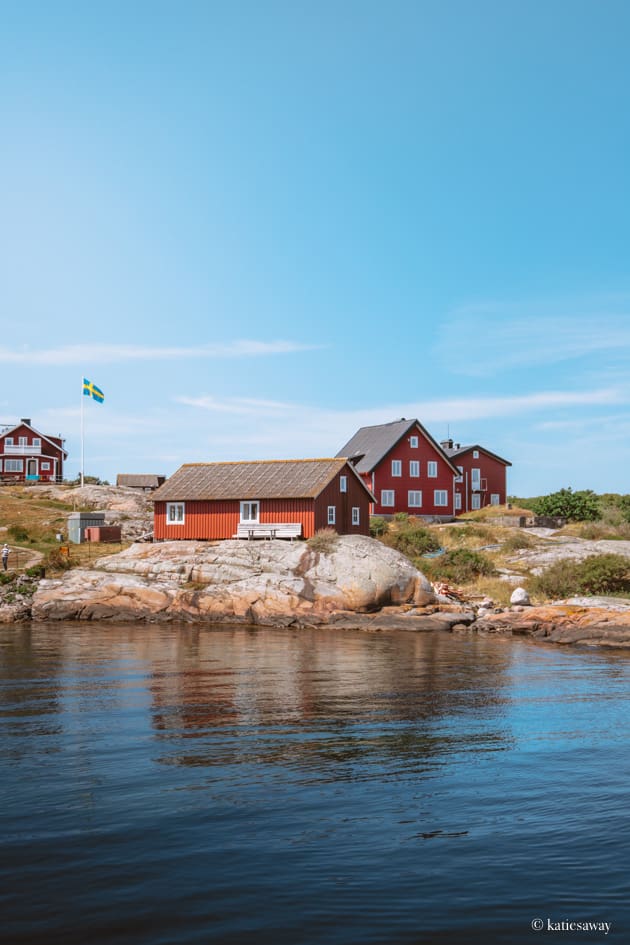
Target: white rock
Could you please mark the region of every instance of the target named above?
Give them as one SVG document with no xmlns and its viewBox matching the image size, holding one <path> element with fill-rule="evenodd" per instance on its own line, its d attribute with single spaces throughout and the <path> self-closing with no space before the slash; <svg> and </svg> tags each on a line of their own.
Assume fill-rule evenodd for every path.
<svg viewBox="0 0 630 945">
<path fill-rule="evenodd" d="M 528 593 L 523 587 L 518 587 L 511 593 L 510 602 L 512 605 L 527 606 L 531 606 L 531 601 Z"/>
</svg>

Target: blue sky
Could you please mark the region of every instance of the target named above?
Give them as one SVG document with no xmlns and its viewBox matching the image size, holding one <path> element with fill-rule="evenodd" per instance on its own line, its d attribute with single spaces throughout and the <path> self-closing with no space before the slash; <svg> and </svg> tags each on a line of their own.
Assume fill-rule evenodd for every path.
<svg viewBox="0 0 630 945">
<path fill-rule="evenodd" d="M 361 425 L 417 416 L 436 437 L 481 443 L 513 462 L 508 491 L 526 496 L 565 487 L 630 492 L 630 111 L 628 107 L 630 6 L 625 2 L 448 2 L 140 2 L 128 3 L 3 3 L 0 42 L 1 187 L 0 242 L 0 422 L 30 416 L 38 430 L 67 437 L 69 476 L 79 471 L 81 378 L 86 375 L 106 393 L 104 406 L 86 401 L 86 472 L 113 480 L 117 472 L 172 472 L 184 461 L 333 455 Z"/>
</svg>

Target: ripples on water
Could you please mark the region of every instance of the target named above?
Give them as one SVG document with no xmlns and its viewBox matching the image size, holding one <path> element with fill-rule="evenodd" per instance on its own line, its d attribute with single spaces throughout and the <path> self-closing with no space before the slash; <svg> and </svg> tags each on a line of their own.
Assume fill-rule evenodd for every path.
<svg viewBox="0 0 630 945">
<path fill-rule="evenodd" d="M 550 933 L 532 933 L 531 919 L 613 922 L 611 934 L 556 933 L 562 942 L 630 942 L 628 895 L 630 654 L 542 647 L 522 642 L 440 634 L 334 632 L 69 625 L 0 626 L 0 742 L 3 798 L 0 807 L 0 936 L 14 944 L 249 943 L 300 945 L 372 943 L 514 943 L 548 940 Z"/>
</svg>

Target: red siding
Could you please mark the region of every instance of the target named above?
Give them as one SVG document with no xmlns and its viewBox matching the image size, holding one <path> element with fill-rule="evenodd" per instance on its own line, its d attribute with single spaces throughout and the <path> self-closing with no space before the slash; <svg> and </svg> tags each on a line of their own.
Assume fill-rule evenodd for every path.
<svg viewBox="0 0 630 945">
<path fill-rule="evenodd" d="M 377 499 L 373 514 L 384 515 L 402 512 L 421 516 L 430 515 L 452 516 L 454 507 L 453 488 L 454 473 L 441 454 L 423 435 L 417 426 L 406 433 L 366 479 Z M 408 505 L 408 491 L 422 491 L 422 507 L 413 507 Z M 395 506 L 381 506 L 382 490 L 395 490 Z M 434 490 L 445 490 L 447 494 L 447 506 L 436 506 L 434 502 Z M 420 461 L 420 477 L 410 477 L 410 461 Z M 392 460 L 400 460 L 402 464 L 402 476 L 392 476 Z M 427 473 L 429 461 L 437 462 L 437 477 L 428 477 Z M 418 448 L 410 447 L 410 439 L 413 435 L 418 437 Z"/>
<path fill-rule="evenodd" d="M 456 492 L 462 496 L 461 509 L 457 510 L 457 514 L 461 514 L 472 509 L 472 501 L 473 491 L 471 487 L 471 475 L 473 467 L 480 469 L 480 476 L 482 488 L 479 493 L 481 509 L 491 504 L 491 497 L 493 493 L 499 496 L 499 504 L 504 504 L 507 500 L 507 466 L 480 450 L 478 459 L 473 458 L 473 450 L 452 459 L 455 464 L 463 468 L 463 481 L 455 485 Z"/>
<path fill-rule="evenodd" d="M 29 473 L 28 460 L 35 460 L 34 475 L 38 476 L 40 481 L 54 481 L 63 477 L 63 448 L 58 437 L 54 437 L 55 444 L 48 442 L 44 434 L 40 434 L 28 426 L 21 424 L 15 428 L 0 436 L 0 476 L 8 480 L 23 481 Z M 20 437 L 26 437 L 25 451 L 20 453 L 5 452 L 5 441 L 7 436 L 13 437 L 13 446 L 18 446 Z M 22 471 L 13 472 L 5 469 L 6 459 L 13 460 L 22 460 Z M 41 447 L 37 450 L 29 450 L 35 437 L 40 437 Z M 50 468 L 42 470 L 41 465 L 42 461 L 50 463 Z"/>
<path fill-rule="evenodd" d="M 350 534 L 369 535 L 370 498 L 352 470 L 346 465 L 318 497 L 315 504 L 315 530 L 332 527 L 340 534 Z M 328 506 L 335 506 L 335 525 L 328 526 Z M 352 525 L 352 508 L 359 508 L 359 525 Z M 340 478 L 344 474 L 347 478 L 347 492 L 341 492 Z"/>
</svg>

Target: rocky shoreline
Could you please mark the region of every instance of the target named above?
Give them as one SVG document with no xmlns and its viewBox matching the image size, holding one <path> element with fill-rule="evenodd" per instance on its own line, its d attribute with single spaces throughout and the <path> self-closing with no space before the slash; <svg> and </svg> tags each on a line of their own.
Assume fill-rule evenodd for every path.
<svg viewBox="0 0 630 945">
<path fill-rule="evenodd" d="M 329 627 L 374 631 L 395 630 L 422 632 L 437 630 L 484 635 L 521 636 L 556 644 L 630 646 L 630 604 L 616 599 L 574 599 L 541 606 L 494 607 L 491 601 L 457 602 L 441 597 L 405 556 L 379 542 L 360 536 L 343 536 L 321 549 L 308 543 L 226 541 L 214 543 L 184 541 L 133 545 L 124 552 L 98 560 L 91 569 L 74 569 L 58 578 L 40 580 L 34 592 L 16 593 L 0 604 L 0 622 L 82 620 L 134 622 L 184 622 L 208 625 L 227 624 L 298 628 Z"/>
</svg>

